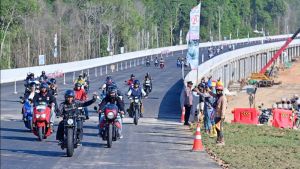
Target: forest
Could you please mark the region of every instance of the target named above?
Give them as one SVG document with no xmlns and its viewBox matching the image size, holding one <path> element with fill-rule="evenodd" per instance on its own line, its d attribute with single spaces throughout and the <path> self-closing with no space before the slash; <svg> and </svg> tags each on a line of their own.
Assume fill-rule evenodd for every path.
<svg viewBox="0 0 300 169">
<path fill-rule="evenodd" d="M 38 66 L 38 55 L 46 55 L 46 64 L 51 64 L 103 57 L 121 53 L 121 46 L 127 52 L 174 45 L 179 45 L 181 33 L 184 45 L 189 26 L 189 11 L 198 4 L 200 0 L 1 0 L 0 36 L 1 47 L 0 52 L 0 59 L 1 69 L 7 69 L 34 66 Z M 202 0 L 200 24 L 200 34 L 201 42 L 240 38 L 262 36 L 261 34 L 254 33 L 254 30 L 264 31 L 266 36 L 280 34 L 293 33 L 300 25 L 300 0 Z"/>
</svg>

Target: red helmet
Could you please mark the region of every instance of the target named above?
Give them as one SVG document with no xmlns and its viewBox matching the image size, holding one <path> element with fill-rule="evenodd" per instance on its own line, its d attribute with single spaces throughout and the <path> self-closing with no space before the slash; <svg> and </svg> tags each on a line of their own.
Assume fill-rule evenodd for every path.
<svg viewBox="0 0 300 169">
<path fill-rule="evenodd" d="M 216 88 L 216 90 L 223 90 L 224 89 L 222 85 L 217 85 Z"/>
</svg>

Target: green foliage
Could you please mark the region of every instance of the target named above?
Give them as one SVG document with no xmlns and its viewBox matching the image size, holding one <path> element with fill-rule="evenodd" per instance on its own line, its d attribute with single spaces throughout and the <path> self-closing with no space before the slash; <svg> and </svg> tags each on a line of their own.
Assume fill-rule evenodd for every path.
<svg viewBox="0 0 300 169">
<path fill-rule="evenodd" d="M 3 50 L 1 58 L 1 69 L 12 67 L 20 67 L 29 66 L 27 64 L 27 38 L 30 37 L 30 56 L 29 60 L 32 60 L 32 67 L 36 65 L 37 56 L 42 53 L 46 54 L 51 56 L 54 47 L 53 40 L 54 34 L 58 32 L 58 37 L 61 49 L 60 54 L 62 58 L 58 59 L 49 59 L 48 63 L 66 62 L 76 60 L 86 59 L 108 55 L 107 48 L 109 42 L 108 38 L 109 34 L 111 38 L 111 47 L 115 54 L 119 53 L 121 45 L 125 47 L 125 52 L 165 46 L 175 45 L 179 44 L 180 31 L 183 30 L 182 38 L 185 42 L 185 36 L 189 29 L 189 14 L 192 7 L 197 5 L 200 0 L 38 0 L 1 0 L 1 4 L 0 8 L 1 18 L 0 40 L 4 40 Z M 281 33 L 285 33 L 285 23 L 278 23 L 289 11 L 293 11 L 288 22 L 291 23 L 290 30 L 295 30 L 299 21 L 300 10 L 296 7 L 300 5 L 298 0 L 289 0 L 286 2 L 283 0 L 202 0 L 200 36 L 202 41 L 208 41 L 212 36 L 215 41 L 219 38 L 219 27 L 221 40 L 231 34 L 233 38 L 246 38 L 249 32 L 251 37 L 260 35 L 254 34 L 253 31 L 256 27 L 260 30 L 263 29 L 271 35 Z"/>
</svg>

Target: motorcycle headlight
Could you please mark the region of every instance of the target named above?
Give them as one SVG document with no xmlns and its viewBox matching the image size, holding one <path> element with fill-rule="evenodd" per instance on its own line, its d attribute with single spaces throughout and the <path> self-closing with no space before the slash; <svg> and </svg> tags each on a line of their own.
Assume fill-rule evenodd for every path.
<svg viewBox="0 0 300 169">
<path fill-rule="evenodd" d="M 68 119 L 67 122 L 67 124 L 72 125 L 73 123 L 73 119 Z"/>
<path fill-rule="evenodd" d="M 46 114 L 41 114 L 41 118 L 46 118 Z"/>
<path fill-rule="evenodd" d="M 107 115 L 108 120 L 109 119 L 113 119 L 114 117 L 114 113 L 113 112 L 109 112 Z"/>
<path fill-rule="evenodd" d="M 139 103 L 139 100 L 137 99 L 133 100 L 136 102 L 134 103 Z"/>
<path fill-rule="evenodd" d="M 40 118 L 41 115 L 40 114 L 36 114 L 35 116 L 36 118 Z"/>
</svg>

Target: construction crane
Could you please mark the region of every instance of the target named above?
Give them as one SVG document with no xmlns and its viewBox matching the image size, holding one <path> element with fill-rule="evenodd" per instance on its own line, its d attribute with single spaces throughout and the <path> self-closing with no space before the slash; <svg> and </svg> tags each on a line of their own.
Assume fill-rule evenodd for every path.
<svg viewBox="0 0 300 169">
<path fill-rule="evenodd" d="M 274 65 L 271 68 L 271 69 L 267 75 L 266 73 L 267 69 L 275 62 L 282 53 L 288 46 L 297 36 L 300 32 L 300 27 L 293 35 L 293 36 L 288 38 L 284 44 L 274 55 L 267 64 L 263 67 L 259 73 L 252 73 L 250 79 L 257 82 L 258 87 L 263 86 L 271 86 L 274 84 L 274 80 L 271 77 L 272 71 L 273 73 Z"/>
</svg>

